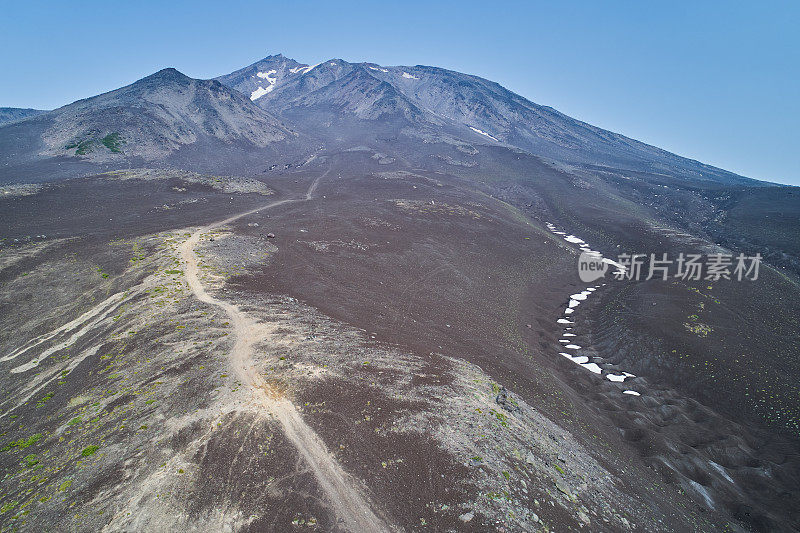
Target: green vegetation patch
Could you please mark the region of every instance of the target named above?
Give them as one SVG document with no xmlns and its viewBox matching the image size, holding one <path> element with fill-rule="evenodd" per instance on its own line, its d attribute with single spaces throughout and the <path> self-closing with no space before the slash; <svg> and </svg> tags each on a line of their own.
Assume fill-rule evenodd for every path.
<svg viewBox="0 0 800 533">
<path fill-rule="evenodd" d="M 75 149 L 75 155 L 85 155 L 92 152 L 101 145 L 104 146 L 113 153 L 122 153 L 121 147 L 125 142 L 117 132 L 113 132 L 99 139 L 86 137 L 80 140 L 75 140 L 66 144 L 64 148 L 68 150 Z M 98 132 L 90 132 L 88 135 L 96 134 Z"/>
<path fill-rule="evenodd" d="M 90 445 L 83 449 L 81 453 L 82 457 L 88 457 L 94 455 L 99 448 L 99 446 L 95 445 Z"/>
<path fill-rule="evenodd" d="M 18 501 L 11 501 L 13 502 L 8 502 L 4 504 L 0 508 L 0 514 L 3 514 L 12 510 L 18 505 Z"/>
<path fill-rule="evenodd" d="M 44 437 L 38 433 L 31 436 L 27 439 L 20 439 L 16 441 L 9 442 L 4 448 L 0 449 L 0 451 L 7 451 L 13 448 L 18 448 L 23 449 L 28 447 L 34 444 Z"/>
<path fill-rule="evenodd" d="M 121 153 L 121 146 L 124 142 L 120 136 L 120 133 L 114 132 L 103 137 L 101 141 L 103 145 L 107 147 L 111 152 L 116 153 Z"/>
<path fill-rule="evenodd" d="M 90 139 L 86 139 L 88 140 L 83 140 L 75 144 L 74 147 L 76 148 L 75 155 L 85 155 L 92 152 L 94 149 L 95 141 Z"/>
<path fill-rule="evenodd" d="M 500 412 L 493 409 L 490 409 L 491 415 L 492 413 L 503 427 L 507 427 L 508 423 L 508 416 L 503 413 Z"/>
<path fill-rule="evenodd" d="M 53 397 L 55 391 L 51 391 L 44 396 L 39 400 L 37 402 L 36 407 L 38 408 L 42 407 L 45 403 Z"/>
</svg>

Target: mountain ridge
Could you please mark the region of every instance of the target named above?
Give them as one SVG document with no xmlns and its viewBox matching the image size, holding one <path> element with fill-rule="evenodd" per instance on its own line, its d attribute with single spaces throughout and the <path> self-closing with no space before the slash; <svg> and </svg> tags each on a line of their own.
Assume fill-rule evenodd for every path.
<svg viewBox="0 0 800 533">
<path fill-rule="evenodd" d="M 276 80 L 269 93 L 254 100 L 259 106 L 285 111 L 292 106 L 292 102 L 320 89 L 316 84 L 306 88 L 302 79 L 312 74 L 318 83 L 322 77 L 318 69 L 335 65 L 340 70 L 351 72 L 357 67 L 369 69 L 372 76 L 390 84 L 419 109 L 482 133 L 485 140 L 493 139 L 539 156 L 578 165 L 601 164 L 623 169 L 656 172 L 671 172 L 695 179 L 748 184 L 757 181 L 674 153 L 568 116 L 549 106 L 537 104 L 491 80 L 434 66 L 383 66 L 373 63 L 350 63 L 340 59 L 332 59 L 310 67 L 280 54 L 267 57 L 235 72 L 238 76 L 226 75 L 214 78 L 231 87 L 245 93 L 252 87 L 259 68 L 268 66 L 275 71 L 288 62 L 297 70 Z M 370 115 L 362 107 L 356 115 Z M 327 82 L 332 84 L 337 77 Z M 323 105 L 324 99 L 316 102 Z"/>
<path fill-rule="evenodd" d="M 417 143 L 438 145 L 440 151 L 451 151 L 463 145 L 484 144 L 515 149 L 581 171 L 609 170 L 624 178 L 626 172 L 640 172 L 702 183 L 753 186 L 772 185 L 705 164 L 567 116 L 552 107 L 537 104 L 491 80 L 434 66 L 383 66 L 370 62 L 352 63 L 336 58 L 311 66 L 276 53 L 226 75 L 209 80 L 192 79 L 173 68 L 165 68 L 121 88 L 74 102 L 66 106 L 0 127 L 0 162 L 12 169 L 51 158 L 64 158 L 90 163 L 114 163 L 138 158 L 152 163 L 194 146 L 184 161 L 211 162 L 233 157 L 230 147 L 253 158 L 264 157 L 258 152 L 282 142 L 298 141 L 298 131 L 305 138 L 292 151 L 300 156 L 313 152 L 313 145 L 346 148 L 365 142 L 391 150 L 379 139 L 404 139 L 394 146 L 418 165 L 429 166 L 424 157 L 432 156 L 455 163 L 460 155 L 424 154 Z M 224 149 L 200 150 L 207 142 Z"/>
<path fill-rule="evenodd" d="M 199 142 L 238 143 L 261 149 L 275 142 L 289 140 L 296 136 L 270 113 L 254 105 L 246 98 L 215 80 L 195 80 L 170 67 L 163 69 L 123 87 L 74 102 L 3 129 L 9 131 L 29 126 L 37 132 L 41 140 L 38 146 L 31 146 L 28 157 L 73 157 L 92 162 L 111 162 L 125 158 L 138 158 L 151 161 L 164 158 L 186 146 Z"/>
<path fill-rule="evenodd" d="M 15 123 L 47 112 L 46 110 L 27 108 L 0 107 L 0 127 L 4 125 Z"/>
</svg>

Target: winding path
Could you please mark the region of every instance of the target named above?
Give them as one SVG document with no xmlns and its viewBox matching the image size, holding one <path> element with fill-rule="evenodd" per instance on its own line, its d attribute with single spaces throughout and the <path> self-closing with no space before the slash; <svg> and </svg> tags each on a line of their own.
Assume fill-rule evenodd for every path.
<svg viewBox="0 0 800 533">
<path fill-rule="evenodd" d="M 386 525 L 373 512 L 352 479 L 342 468 L 326 448 L 325 444 L 304 421 L 292 402 L 267 383 L 256 367 L 253 359 L 254 345 L 264 337 L 264 326 L 232 304 L 214 297 L 207 293 L 199 278 L 197 257 L 194 248 L 203 234 L 254 213 L 274 208 L 285 204 L 311 200 L 318 183 L 329 173 L 330 169 L 313 181 L 304 198 L 278 200 L 197 229 L 179 248 L 180 257 L 185 261 L 185 276 L 191 290 L 200 301 L 219 308 L 229 317 L 235 339 L 235 343 L 229 355 L 230 362 L 238 379 L 252 391 L 255 401 L 279 421 L 286 436 L 295 446 L 313 473 L 321 489 L 329 500 L 337 517 L 352 531 L 365 532 L 388 531 Z"/>
</svg>

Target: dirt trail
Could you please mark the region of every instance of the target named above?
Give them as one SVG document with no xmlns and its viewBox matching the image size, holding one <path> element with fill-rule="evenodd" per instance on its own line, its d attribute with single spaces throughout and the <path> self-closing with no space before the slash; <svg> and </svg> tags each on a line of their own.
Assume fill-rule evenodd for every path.
<svg viewBox="0 0 800 533">
<path fill-rule="evenodd" d="M 268 327 L 258 322 L 232 304 L 215 298 L 206 292 L 199 278 L 197 258 L 194 249 L 202 234 L 254 213 L 270 209 L 284 204 L 310 200 L 320 180 L 327 175 L 328 170 L 314 180 L 303 199 L 286 199 L 273 202 L 210 224 L 195 231 L 181 246 L 179 250 L 181 257 L 185 262 L 185 276 L 191 290 L 200 301 L 220 308 L 228 315 L 235 339 L 235 344 L 229 355 L 231 364 L 238 379 L 252 391 L 254 400 L 279 421 L 287 438 L 293 443 L 314 474 L 318 483 L 330 501 L 337 517 L 344 521 L 345 526 L 352 531 L 365 532 L 388 531 L 387 527 L 373 512 L 351 478 L 340 466 L 326 448 L 324 443 L 304 421 L 292 402 L 268 384 L 255 366 L 253 359 L 253 346 L 269 332 Z"/>
</svg>

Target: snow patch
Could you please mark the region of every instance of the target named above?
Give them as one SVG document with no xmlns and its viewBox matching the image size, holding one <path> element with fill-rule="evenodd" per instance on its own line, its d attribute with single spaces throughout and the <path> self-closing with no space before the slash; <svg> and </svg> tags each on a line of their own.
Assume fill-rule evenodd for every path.
<svg viewBox="0 0 800 533">
<path fill-rule="evenodd" d="M 640 396 L 640 393 L 637 392 L 632 390 L 626 390 L 622 392 L 625 394 L 635 396 Z"/>
<path fill-rule="evenodd" d="M 588 362 L 589 358 L 586 356 L 574 356 L 570 354 L 562 352 L 558 353 L 565 357 L 578 364 L 584 364 Z"/>
<path fill-rule="evenodd" d="M 368 66 L 369 69 L 382 72 L 384 73 L 388 73 L 388 70 L 386 69 L 372 66 Z"/>
<path fill-rule="evenodd" d="M 260 78 L 265 79 L 271 84 L 273 84 L 276 82 L 276 78 L 275 74 L 277 73 L 276 70 L 271 70 L 267 72 L 258 72 L 257 71 L 256 76 Z"/>
<path fill-rule="evenodd" d="M 403 78 L 409 79 L 413 79 L 417 80 L 420 79 L 420 78 L 406 72 L 403 72 L 402 75 Z"/>
<path fill-rule="evenodd" d="M 470 126 L 470 129 L 479 134 L 490 138 L 498 142 L 500 142 L 498 139 L 486 132 L 477 128 Z"/>
<path fill-rule="evenodd" d="M 595 363 L 582 363 L 581 366 L 592 372 L 596 374 L 601 374 L 601 368 Z"/>
<path fill-rule="evenodd" d="M 252 92 L 250 97 L 251 101 L 254 101 L 261 97 L 270 92 L 274 89 L 275 85 L 271 85 L 265 88 L 259 87 L 254 91 Z"/>
<path fill-rule="evenodd" d="M 269 84 L 265 87 L 260 85 L 251 93 L 250 97 L 251 101 L 254 101 L 273 90 L 277 81 L 277 77 L 274 75 L 278 72 L 275 70 L 271 70 L 267 72 L 256 72 L 257 77 L 265 80 Z"/>
</svg>

